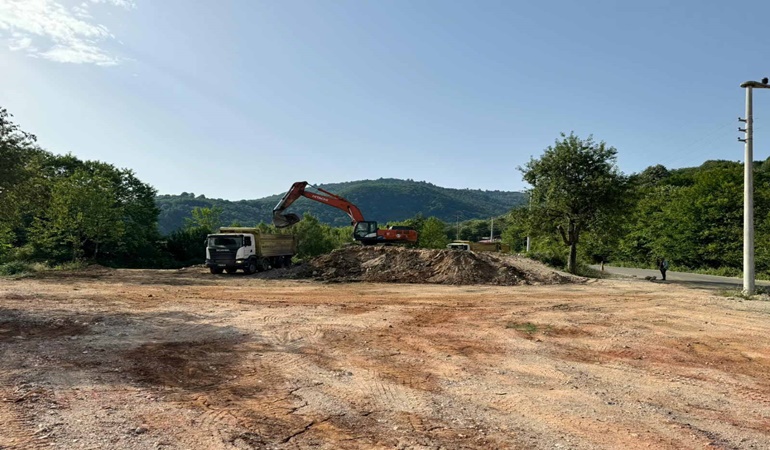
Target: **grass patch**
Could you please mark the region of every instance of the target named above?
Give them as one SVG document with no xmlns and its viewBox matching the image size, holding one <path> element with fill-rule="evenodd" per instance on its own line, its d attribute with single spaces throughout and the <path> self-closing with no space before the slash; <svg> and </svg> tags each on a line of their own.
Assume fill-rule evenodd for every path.
<svg viewBox="0 0 770 450">
<path fill-rule="evenodd" d="M 29 277 L 35 274 L 51 271 L 75 271 L 84 269 L 88 267 L 88 262 L 81 260 L 66 262 L 52 266 L 47 262 L 39 262 L 21 261 L 17 260 L 8 262 L 0 265 L 0 276 L 5 276 L 17 278 Z"/>
<path fill-rule="evenodd" d="M 747 295 L 740 289 L 726 289 L 717 291 L 717 295 L 728 298 L 733 298 L 738 299 L 760 301 L 770 301 L 770 287 L 762 286 L 755 286 L 755 295 Z"/>
<path fill-rule="evenodd" d="M 87 268 L 88 264 L 86 261 L 80 260 L 71 261 L 62 263 L 54 266 L 51 270 L 60 271 L 70 271 L 81 270 Z"/>
<path fill-rule="evenodd" d="M 588 265 L 578 264 L 577 269 L 575 275 L 590 278 L 602 279 L 607 278 L 612 278 L 611 274 L 602 271 L 597 269 L 592 268 Z"/>
<path fill-rule="evenodd" d="M 522 323 L 518 322 L 509 322 L 505 325 L 507 329 L 512 329 L 523 332 L 529 335 L 535 334 L 539 331 L 539 327 L 537 325 L 530 322 L 526 322 Z"/>
</svg>

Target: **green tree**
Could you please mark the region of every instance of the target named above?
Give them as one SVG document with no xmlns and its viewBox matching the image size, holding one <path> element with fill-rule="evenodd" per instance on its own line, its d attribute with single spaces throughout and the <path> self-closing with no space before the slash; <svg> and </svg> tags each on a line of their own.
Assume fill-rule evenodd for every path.
<svg viewBox="0 0 770 450">
<path fill-rule="evenodd" d="M 11 120 L 12 115 L 4 108 L 0 108 L 0 200 L 17 184 L 22 180 L 25 174 L 24 167 L 27 152 L 36 148 L 36 137 L 29 133 L 22 131 L 18 125 L 14 124 Z M 3 205 L 7 204 L 3 201 Z"/>
<path fill-rule="evenodd" d="M 223 211 L 221 207 L 215 206 L 213 207 L 196 207 L 191 211 L 192 217 L 187 219 L 186 227 L 198 227 L 207 228 L 211 232 L 215 232 L 220 227 L 221 221 L 221 216 Z"/>
<path fill-rule="evenodd" d="M 300 222 L 293 226 L 293 232 L 297 235 L 298 243 L 298 250 L 297 257 L 304 258 L 314 257 L 331 251 L 335 248 L 335 244 L 331 236 L 331 227 L 321 224 L 318 219 L 306 212 Z"/>
<path fill-rule="evenodd" d="M 583 235 L 582 250 L 584 256 L 592 263 L 600 264 L 603 271 L 605 263 L 614 258 L 618 253 L 619 242 L 625 231 L 624 224 L 627 222 L 619 217 L 620 212 L 616 212 L 611 215 L 603 213 L 598 213 L 592 227 Z"/>
<path fill-rule="evenodd" d="M 205 259 L 205 239 L 210 232 L 209 228 L 193 226 L 177 230 L 171 233 L 165 242 L 165 248 L 177 265 L 186 266 L 203 263 Z"/>
<path fill-rule="evenodd" d="M 446 230 L 446 226 L 442 221 L 435 217 L 429 217 L 424 222 L 419 232 L 419 245 L 421 248 L 440 249 L 446 248 L 448 241 Z"/>
<path fill-rule="evenodd" d="M 38 220 L 35 232 L 50 246 L 60 242 L 66 243 L 70 247 L 73 260 L 85 255 L 95 259 L 99 256 L 100 247 L 105 244 L 116 243 L 124 233 L 123 214 L 110 181 L 105 177 L 88 173 L 82 170 L 76 170 L 72 175 L 56 182 L 52 189 L 50 206 L 47 212 L 47 220 Z M 87 248 L 91 255 L 86 255 Z"/>
<path fill-rule="evenodd" d="M 112 168 L 113 177 L 112 181 L 117 201 L 120 206 L 124 231 L 119 242 L 115 247 L 115 261 L 122 266 L 141 267 L 156 265 L 160 255 L 158 245 L 160 238 L 157 224 L 158 220 L 159 210 L 155 202 L 156 190 L 149 185 L 140 181 L 131 170 L 119 170 Z"/>
<path fill-rule="evenodd" d="M 506 222 L 506 226 L 501 233 L 501 239 L 504 243 L 508 244 L 513 252 L 522 252 L 526 250 L 526 242 L 527 236 L 531 236 L 529 222 L 529 213 L 526 207 L 520 207 L 512 210 L 508 215 Z"/>
<path fill-rule="evenodd" d="M 595 226 L 598 214 L 603 213 L 612 216 L 613 211 L 622 209 L 626 180 L 616 166 L 616 149 L 607 145 L 603 142 L 595 143 L 592 137 L 581 139 L 573 134 L 567 135 L 561 133 L 561 139 L 556 141 L 554 146 L 549 146 L 539 159 L 532 159 L 521 169 L 524 178 L 532 187 L 532 214 L 538 222 L 556 229 L 565 245 L 569 247 L 569 254 L 567 266 L 568 271 L 575 273 L 577 266 L 577 248 L 581 234 Z"/>
<path fill-rule="evenodd" d="M 11 121 L 12 115 L 5 109 L 0 107 L 0 206 L 0 247 L 8 249 L 17 241 L 17 232 L 26 225 L 25 218 L 42 200 L 47 198 L 47 187 L 41 185 L 41 169 L 40 165 L 45 153 L 37 147 L 35 136 L 22 130 Z"/>
<path fill-rule="evenodd" d="M 629 197 L 634 203 L 631 214 L 626 222 L 624 235 L 619 241 L 620 254 L 627 261 L 645 265 L 651 264 L 656 258 L 665 257 L 680 267 L 740 270 L 742 257 L 742 164 L 728 161 L 708 161 L 699 167 L 668 171 L 661 166 L 652 166 L 640 174 L 633 176 L 634 192 Z M 759 242 L 768 223 L 766 219 L 770 205 L 770 197 L 766 192 L 767 178 L 760 166 L 757 175 L 757 192 L 755 204 Z M 766 267 L 762 244 L 758 246 L 757 267 Z"/>
</svg>

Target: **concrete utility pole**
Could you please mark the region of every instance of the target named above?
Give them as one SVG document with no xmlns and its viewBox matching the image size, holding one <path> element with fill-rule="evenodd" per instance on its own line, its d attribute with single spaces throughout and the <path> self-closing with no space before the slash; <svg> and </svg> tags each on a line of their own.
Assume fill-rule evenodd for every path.
<svg viewBox="0 0 770 450">
<path fill-rule="evenodd" d="M 457 235 L 456 240 L 460 240 L 460 214 L 458 213 L 456 214 L 457 230 Z"/>
<path fill-rule="evenodd" d="M 529 234 L 529 232 L 526 239 L 526 252 L 528 253 L 530 252 L 531 244 L 531 238 Z M 531 214 L 532 204 L 532 192 L 530 191 L 528 195 L 529 199 L 529 210 Z"/>
<path fill-rule="evenodd" d="M 490 241 L 493 241 L 494 239 L 494 218 L 491 218 L 490 231 Z"/>
<path fill-rule="evenodd" d="M 745 123 L 747 127 L 737 129 L 745 133 L 745 138 L 737 138 L 745 144 L 744 189 L 744 240 L 743 263 L 743 294 L 752 296 L 755 292 L 754 230 L 753 179 L 753 88 L 770 88 L 768 84 L 768 78 L 764 78 L 762 82 L 750 81 L 744 82 L 739 86 L 746 89 L 746 117 L 738 120 Z"/>
</svg>

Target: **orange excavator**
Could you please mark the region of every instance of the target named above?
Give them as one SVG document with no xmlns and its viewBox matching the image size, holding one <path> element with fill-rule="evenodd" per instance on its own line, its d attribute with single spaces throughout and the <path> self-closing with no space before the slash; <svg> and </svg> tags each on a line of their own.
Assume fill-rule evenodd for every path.
<svg viewBox="0 0 770 450">
<path fill-rule="evenodd" d="M 416 231 L 408 227 L 391 227 L 387 229 L 378 229 L 377 221 L 369 221 L 365 220 L 359 208 L 344 198 L 317 187 L 313 188 L 319 192 L 305 190 L 310 185 L 305 181 L 294 183 L 290 189 L 273 209 L 273 223 L 278 228 L 290 227 L 300 221 L 300 217 L 292 213 L 284 214 L 285 210 L 301 196 L 342 210 L 350 216 L 354 228 L 353 233 L 353 238 L 365 245 L 401 243 L 416 243 L 418 236 Z"/>
</svg>

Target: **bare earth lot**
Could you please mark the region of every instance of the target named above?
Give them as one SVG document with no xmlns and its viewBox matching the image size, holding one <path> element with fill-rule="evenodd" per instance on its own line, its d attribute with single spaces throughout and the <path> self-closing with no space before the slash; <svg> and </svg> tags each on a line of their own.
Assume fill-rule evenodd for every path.
<svg viewBox="0 0 770 450">
<path fill-rule="evenodd" d="M 212 276 L 200 270 L 172 271 L 94 269 L 83 273 L 0 281 L 0 448 L 126 448 L 130 449 L 371 448 L 432 449 L 492 448 L 595 449 L 770 448 L 770 302 L 744 301 L 717 296 L 715 292 L 650 282 L 610 280 L 551 286 L 460 286 L 271 280 L 242 276 Z"/>
</svg>

